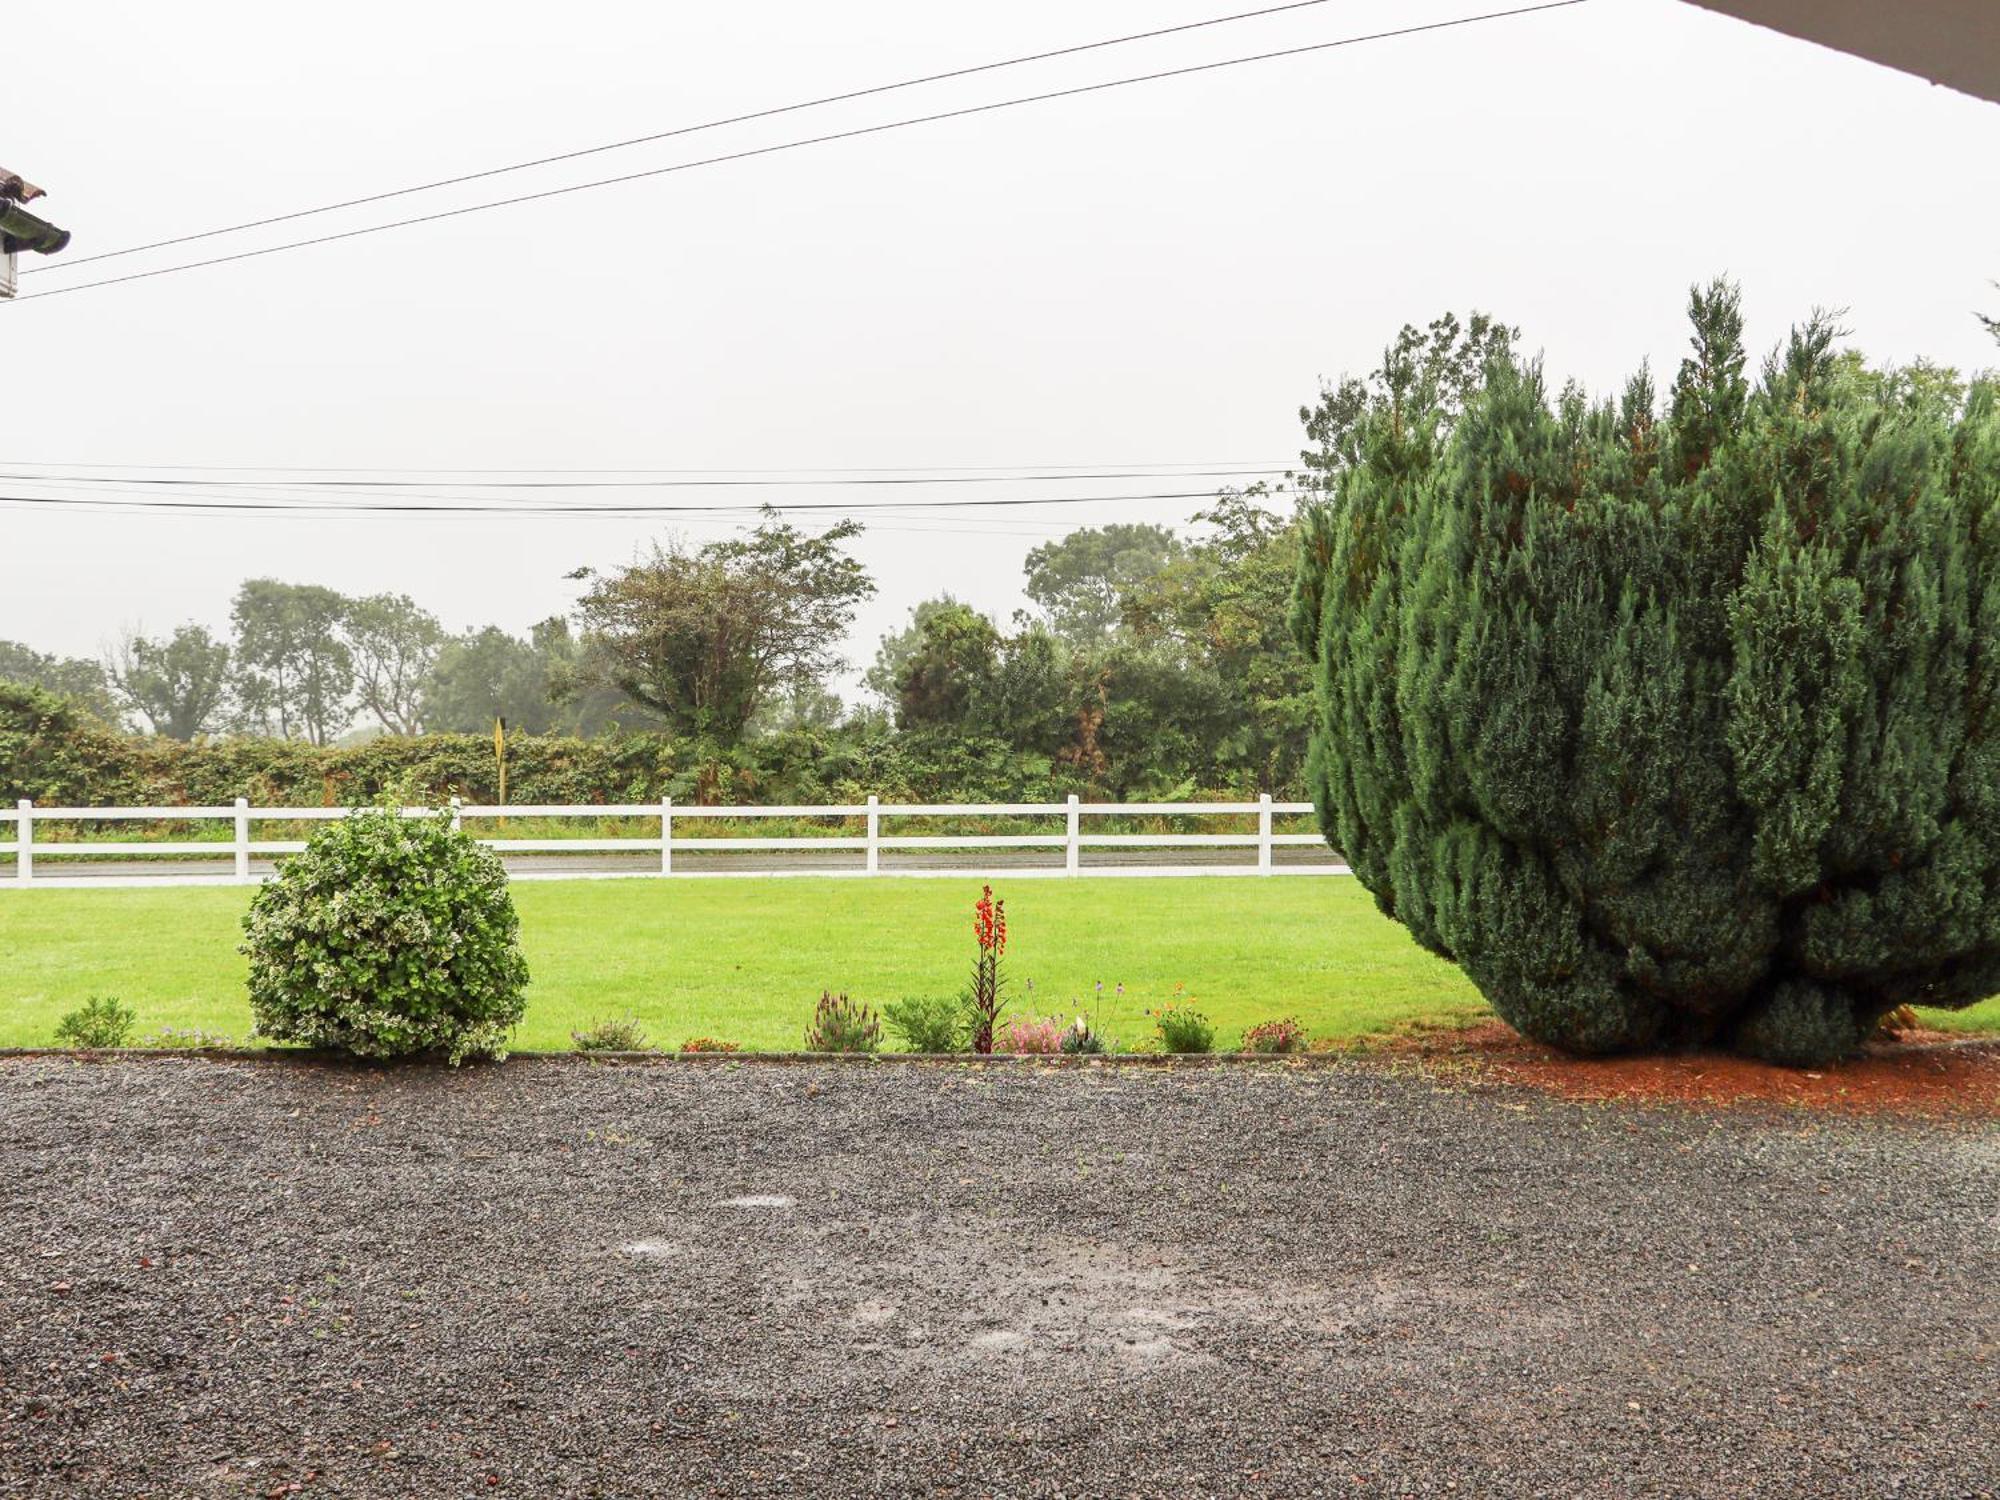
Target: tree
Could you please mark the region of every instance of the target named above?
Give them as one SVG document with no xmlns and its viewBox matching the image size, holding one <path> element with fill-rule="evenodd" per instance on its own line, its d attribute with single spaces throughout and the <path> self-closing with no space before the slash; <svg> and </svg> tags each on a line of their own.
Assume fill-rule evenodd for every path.
<svg viewBox="0 0 2000 1500">
<path fill-rule="evenodd" d="M 448 639 L 440 646 L 424 688 L 422 719 L 432 732 L 461 733 L 490 732 L 496 718 L 505 718 L 509 725 L 528 733 L 545 733 L 553 726 L 556 710 L 550 698 L 547 664 L 530 644 L 493 625 Z"/>
<path fill-rule="evenodd" d="M 909 622 L 903 629 L 882 636 L 873 661 L 863 678 L 863 685 L 889 709 L 894 710 L 900 699 L 902 682 L 909 663 L 921 644 L 924 623 L 939 612 L 964 607 L 951 594 L 947 593 L 921 602 L 911 608 Z"/>
<path fill-rule="evenodd" d="M 424 704 L 432 670 L 446 636 L 436 617 L 416 605 L 408 596 L 383 594 L 352 601 L 342 622 L 362 702 L 390 733 L 412 735 L 422 732 Z"/>
<path fill-rule="evenodd" d="M 341 634 L 350 602 L 333 590 L 320 586 L 287 584 L 271 579 L 248 580 L 240 587 L 232 609 L 239 677 L 238 698 L 247 721 L 263 729 L 274 727 L 283 738 L 301 735 L 314 744 L 326 744 L 339 735 L 351 718 L 349 699 L 354 683 L 353 655 Z"/>
<path fill-rule="evenodd" d="M 1298 566 L 1299 532 L 1295 515 L 1268 508 L 1271 492 L 1260 484 L 1243 491 L 1224 491 L 1212 508 L 1194 518 L 1206 530 L 1189 542 L 1180 559 L 1126 593 L 1122 610 L 1133 640 L 1144 647 L 1178 654 L 1189 673 L 1213 681 L 1229 701 L 1227 733 L 1209 747 L 1204 776 L 1216 782 L 1245 775 L 1257 789 L 1278 792 L 1294 784 L 1303 767 L 1310 725 L 1312 679 L 1288 628 L 1287 617 Z"/>
<path fill-rule="evenodd" d="M 231 651 L 227 643 L 215 639 L 205 628 L 191 623 L 182 625 L 164 642 L 129 633 L 106 668 L 114 689 L 130 710 L 141 716 L 156 735 L 186 742 L 218 726 L 227 695 Z"/>
<path fill-rule="evenodd" d="M 1300 407 L 1299 416 L 1312 446 L 1301 454 L 1308 484 L 1323 484 L 1359 459 L 1357 441 L 1364 419 L 1377 412 L 1390 421 L 1414 424 L 1409 451 L 1418 452 L 1443 437 L 1492 362 L 1509 358 L 1520 331 L 1475 311 L 1462 324 L 1453 313 L 1442 314 L 1423 329 L 1405 324 L 1384 354 L 1382 365 L 1364 377 L 1345 377 L 1337 386 L 1323 386 L 1318 405 Z"/>
<path fill-rule="evenodd" d="M 897 696 L 897 723 L 903 727 L 943 727 L 964 725 L 990 685 L 996 669 L 1001 643 L 1000 633 L 986 616 L 966 605 L 954 604 L 927 613 L 921 622 L 917 644 L 904 663 Z"/>
<path fill-rule="evenodd" d="M 134 773 L 123 750 L 131 741 L 88 713 L 77 699 L 17 681 L 0 679 L 0 803 L 11 806 L 18 797 L 62 805 L 139 801 L 147 781 Z"/>
<path fill-rule="evenodd" d="M 783 689 L 765 701 L 747 728 L 750 736 L 768 738 L 792 734 L 829 735 L 837 732 L 847 718 L 847 706 L 839 694 L 819 684 L 802 684 Z"/>
<path fill-rule="evenodd" d="M 12 682 L 31 686 L 72 699 L 92 714 L 108 723 L 117 722 L 118 709 L 110 694 L 103 670 L 99 663 L 79 658 L 63 658 L 38 652 L 20 643 L 0 639 L 0 682 Z"/>
<path fill-rule="evenodd" d="M 1053 629 L 1067 640 L 1084 645 L 1097 645 L 1111 636 L 1119 624 L 1122 597 L 1127 589 L 1155 575 L 1181 553 L 1181 542 L 1169 528 L 1148 524 L 1113 524 L 1098 528 L 1084 528 L 1030 550 L 1026 560 L 1026 594 L 1045 612 Z"/>
<path fill-rule="evenodd" d="M 1928 401 L 1884 405 L 1879 387 L 1845 374 L 1827 318 L 1800 327 L 1754 384 L 1745 378 L 1737 291 L 1721 282 L 1693 295 L 1694 344 L 1660 417 L 1643 371 L 1616 402 L 1548 392 L 1535 365 L 1494 359 L 1454 423 L 1384 399 L 1355 421 L 1351 456 L 1327 455 L 1337 483 L 1308 517 L 1295 623 L 1316 670 L 1317 703 L 1311 778 L 1323 828 L 1382 906 L 1426 946 L 1462 966 L 1504 1019 L 1534 1038 L 1583 1053 L 1712 1040 L 1779 1062 L 1811 1065 L 1851 1051 L 1897 1005 L 1962 1007 L 2000 990 L 2000 606 L 2000 387 L 1978 382 L 1952 413 Z"/>
<path fill-rule="evenodd" d="M 592 580 L 577 609 L 584 637 L 580 681 L 611 685 L 679 732 L 724 745 L 736 743 L 759 708 L 775 693 L 819 684 L 842 665 L 836 649 L 859 603 L 875 591 L 862 566 L 841 549 L 862 528 L 848 520 L 816 535 L 799 531 L 768 510 L 749 535 L 689 549 L 655 547 L 648 559 L 608 574 L 578 573 Z"/>
<path fill-rule="evenodd" d="M 1016 749 L 1055 761 L 1075 745 L 1083 722 L 1094 709 L 1089 702 L 1093 681 L 1087 661 L 1040 622 L 1031 622 L 1001 642 L 993 673 L 975 701 L 975 714 L 981 728 Z"/>
<path fill-rule="evenodd" d="M 422 716 L 427 731 L 490 734 L 496 718 L 504 718 L 510 729 L 526 733 L 595 734 L 616 726 L 644 727 L 646 719 L 613 688 L 578 682 L 578 646 L 566 619 L 556 615 L 535 624 L 525 640 L 493 625 L 448 639 L 441 646 L 424 686 Z"/>
</svg>

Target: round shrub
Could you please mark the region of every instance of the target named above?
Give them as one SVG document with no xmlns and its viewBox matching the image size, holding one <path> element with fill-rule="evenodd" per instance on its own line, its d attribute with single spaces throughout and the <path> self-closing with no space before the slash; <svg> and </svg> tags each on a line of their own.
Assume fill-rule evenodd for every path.
<svg viewBox="0 0 2000 1500">
<path fill-rule="evenodd" d="M 1534 1038 L 1583 1054 L 1712 1042 L 1781 1063 L 1812 1066 L 1854 1050 L 1896 1006 L 1963 1007 L 2000 990 L 2000 390 L 1929 366 L 1880 371 L 1834 349 L 1835 328 L 1816 318 L 1748 379 L 1735 289 L 1720 283 L 1693 298 L 1694 344 L 1662 409 L 1643 371 L 1615 402 L 1547 391 L 1538 366 L 1496 357 L 1454 419 L 1419 381 L 1397 380 L 1325 466 L 1332 497 L 1309 516 L 1294 625 L 1317 667 L 1312 786 L 1323 829 L 1386 912 L 1465 971 L 1504 1019 Z"/>
<path fill-rule="evenodd" d="M 503 1057 L 506 1037 L 523 1015 L 527 970 L 518 945 L 518 921 L 499 857 L 453 826 L 448 813 L 413 818 L 369 810 L 327 824 L 256 895 L 244 920 L 250 1001 L 257 1035 L 373 1057 L 442 1053 L 454 1066 L 470 1056 Z"/>
</svg>

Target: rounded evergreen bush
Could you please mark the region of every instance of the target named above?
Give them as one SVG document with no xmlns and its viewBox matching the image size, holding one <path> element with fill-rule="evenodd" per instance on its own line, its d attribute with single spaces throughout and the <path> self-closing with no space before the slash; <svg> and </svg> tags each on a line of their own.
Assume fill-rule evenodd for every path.
<svg viewBox="0 0 2000 1500">
<path fill-rule="evenodd" d="M 1834 348 L 1836 329 L 1818 317 L 1747 380 L 1736 291 L 1720 283 L 1693 297 L 1694 341 L 1661 414 L 1643 372 L 1616 403 L 1547 392 L 1537 365 L 1495 357 L 1455 418 L 1427 402 L 1424 380 L 1391 379 L 1325 467 L 1331 493 L 1309 516 L 1294 625 L 1317 667 L 1312 785 L 1323 829 L 1385 910 L 1430 949 L 1459 963 L 1504 1019 L 1533 1038 L 1585 1054 L 1713 1041 L 1774 1061 L 1809 1066 L 1851 1052 L 1895 1006 L 1963 1007 L 2000 990 L 2000 422 L 1992 383 L 1964 386 L 1935 366 L 1876 371 Z"/>
<path fill-rule="evenodd" d="M 523 1014 L 527 971 L 518 943 L 518 921 L 499 857 L 453 826 L 448 813 L 406 819 L 393 812 L 365 811 L 325 825 L 256 895 L 244 920 L 250 999 L 257 1035 L 375 1058 L 439 1052 L 455 1065 L 472 1056 L 503 1057 L 506 1038 Z"/>
</svg>

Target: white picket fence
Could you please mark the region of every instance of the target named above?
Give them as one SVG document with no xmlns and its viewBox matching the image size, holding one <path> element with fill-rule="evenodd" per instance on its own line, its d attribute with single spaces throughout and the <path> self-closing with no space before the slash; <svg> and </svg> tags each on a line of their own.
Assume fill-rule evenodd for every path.
<svg viewBox="0 0 2000 1500">
<path fill-rule="evenodd" d="M 515 868 L 514 879 L 825 876 L 1048 876 L 1337 875 L 1350 873 L 1334 856 L 1310 862 L 1278 861 L 1278 849 L 1326 845 L 1318 833 L 1274 832 L 1274 818 L 1311 813 L 1311 803 L 1275 802 L 1268 794 L 1255 802 L 1086 803 L 1073 796 L 1060 803 L 964 804 L 884 804 L 871 795 L 865 803 L 833 806 L 715 806 L 660 803 L 608 805 L 449 805 L 455 820 L 588 818 L 657 820 L 658 834 L 610 838 L 514 838 L 482 835 L 479 841 L 505 855 L 603 856 L 609 868 Z M 25 799 L 0 817 L 0 889 L 40 886 L 100 887 L 255 883 L 269 877 L 271 860 L 303 850 L 303 840 L 254 839 L 253 825 L 331 820 L 351 815 L 346 808 L 254 807 L 242 799 L 227 807 L 39 807 Z M 101 840 L 37 838 L 37 825 L 118 822 L 181 822 L 232 820 L 233 840 Z M 707 819 L 861 820 L 862 834 L 691 837 L 676 834 L 676 823 Z M 1086 833 L 1085 820 L 1107 817 L 1193 819 L 1256 818 L 1255 833 Z M 882 824 L 900 819 L 1049 820 L 1062 817 L 1064 829 L 1011 834 L 884 834 Z M 984 865 L 975 857 L 939 865 L 883 861 L 906 850 L 960 856 L 980 850 L 1047 850 L 1047 863 Z M 723 868 L 674 860 L 676 855 L 742 854 L 780 857 L 779 867 Z M 1234 862 L 1192 863 L 1184 851 L 1253 850 L 1254 858 Z M 787 855 L 837 852 L 859 855 L 858 863 L 782 862 Z M 228 862 L 227 873 L 160 867 L 168 860 Z M 1113 864 L 1085 862 L 1085 850 L 1136 851 Z M 88 860 L 97 873 L 52 874 L 50 863 Z M 436 808 L 403 807 L 403 816 L 430 816 Z M 3 878 L 11 858 L 13 879 Z"/>
</svg>

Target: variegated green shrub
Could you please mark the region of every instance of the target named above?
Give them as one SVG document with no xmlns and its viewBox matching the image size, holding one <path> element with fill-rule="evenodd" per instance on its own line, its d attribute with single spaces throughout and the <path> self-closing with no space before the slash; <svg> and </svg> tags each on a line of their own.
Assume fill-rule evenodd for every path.
<svg viewBox="0 0 2000 1500">
<path fill-rule="evenodd" d="M 439 1054 L 455 1065 L 472 1056 L 503 1057 L 506 1038 L 523 1014 L 527 969 L 518 942 L 518 921 L 499 857 L 453 826 L 448 813 L 412 818 L 368 810 L 328 824 L 257 893 L 245 918 L 250 1000 L 257 1036 L 375 1057 Z"/>
</svg>

